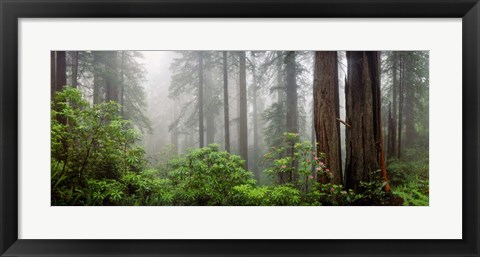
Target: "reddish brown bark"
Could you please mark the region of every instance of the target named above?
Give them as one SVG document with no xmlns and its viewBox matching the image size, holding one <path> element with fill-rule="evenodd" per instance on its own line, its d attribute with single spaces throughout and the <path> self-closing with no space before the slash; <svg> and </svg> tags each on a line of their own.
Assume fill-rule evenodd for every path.
<svg viewBox="0 0 480 257">
<path fill-rule="evenodd" d="M 319 176 L 318 180 L 323 183 L 330 182 L 336 184 L 342 184 L 342 177 L 340 141 L 340 135 L 339 124 L 337 120 L 339 113 L 338 86 L 338 75 L 337 52 L 329 52 L 323 51 L 315 53 L 314 84 L 314 121 L 317 146 L 317 152 L 325 154 L 324 162 L 331 172 L 333 176 L 331 179 L 326 176 Z"/>
<path fill-rule="evenodd" d="M 360 181 L 371 181 L 376 178 L 372 175 L 380 169 L 382 178 L 387 182 L 387 191 L 388 189 L 388 181 L 385 166 L 382 139 L 382 132 L 380 108 L 381 107 L 380 96 L 380 52 L 353 52 L 347 51 L 348 69 L 348 82 L 345 89 L 346 99 L 346 121 L 351 127 L 346 130 L 346 164 L 345 171 L 347 188 L 358 188 Z"/>
</svg>

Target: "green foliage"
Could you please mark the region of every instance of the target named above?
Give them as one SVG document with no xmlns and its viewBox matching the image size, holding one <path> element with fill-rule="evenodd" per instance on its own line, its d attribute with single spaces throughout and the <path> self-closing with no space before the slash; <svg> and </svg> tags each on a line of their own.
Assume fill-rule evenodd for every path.
<svg viewBox="0 0 480 257">
<path fill-rule="evenodd" d="M 389 159 L 388 172 L 392 188 L 392 194 L 385 193 L 383 181 L 361 182 L 356 191 L 346 189 L 341 185 L 320 182 L 333 176 L 324 162 L 324 154 L 317 154 L 310 142 L 301 142 L 305 135 L 306 114 L 305 105 L 298 106 L 298 121 L 300 134 L 284 133 L 286 112 L 284 52 L 253 52 L 247 64 L 251 70 L 255 70 L 255 83 L 250 83 L 249 98 L 256 91 L 257 103 L 261 102 L 267 91 L 278 94 L 270 105 L 259 107 L 263 118 L 258 127 L 266 132 L 261 138 L 271 148 L 265 156 L 261 167 L 265 167 L 261 175 L 269 176 L 275 182 L 270 185 L 257 185 L 252 173 L 244 168 L 244 162 L 239 156 L 222 151 L 216 145 L 190 150 L 186 155 L 179 155 L 173 147 L 164 148 L 149 167 L 143 148 L 135 144 L 141 137 L 136 128 L 148 129 L 150 125 L 144 114 L 145 96 L 142 85 L 145 71 L 137 62 L 138 53 L 128 51 L 114 54 L 105 52 L 86 52 L 79 56 L 79 81 L 87 84 L 93 80 L 93 70 L 97 78 L 100 101 L 104 100 L 105 90 L 103 86 L 107 78 L 115 84 L 124 103 L 123 107 L 114 102 L 92 105 L 83 99 L 82 92 L 90 92 L 89 85 L 79 90 L 69 88 L 57 93 L 52 103 L 51 120 L 51 172 L 52 205 L 168 205 L 297 206 L 391 205 L 398 197 L 404 205 L 428 205 L 428 52 L 400 53 L 407 67 L 405 75 L 405 89 L 414 92 L 415 131 L 418 137 L 413 148 L 403 150 L 401 160 Z M 173 76 L 169 91 L 179 108 L 169 129 L 175 131 L 176 135 L 189 136 L 198 133 L 198 103 L 197 90 L 199 77 L 198 68 L 198 51 L 180 52 L 171 67 Z M 206 120 L 217 121 L 216 117 L 222 112 L 223 77 L 221 52 L 204 52 L 203 60 L 205 96 L 203 106 Z M 313 57 L 310 53 L 297 52 L 297 69 L 298 101 L 308 103 L 311 96 L 311 69 Z M 229 56 L 228 74 L 230 78 L 238 77 L 238 55 L 232 52 Z M 388 53 L 384 59 L 384 68 L 390 70 L 396 56 Z M 392 74 L 388 72 L 383 94 L 390 95 Z M 105 67 L 108 62 L 116 65 L 116 70 Z M 235 125 L 235 119 L 230 119 L 230 125 Z M 194 145 L 194 139 L 189 140 L 188 145 Z M 216 130 L 221 130 L 222 126 L 216 126 Z"/>
<path fill-rule="evenodd" d="M 391 161 L 389 165 L 389 173 L 391 184 L 393 185 L 392 192 L 395 196 L 403 198 L 403 205 L 428 206 L 429 202 L 429 166 L 428 149 L 423 149 L 418 147 L 416 148 L 405 149 L 404 156 L 401 160 L 396 159 Z"/>
<path fill-rule="evenodd" d="M 87 186 L 85 192 L 86 201 L 85 204 L 88 205 L 116 205 L 121 204 L 124 198 L 124 194 L 125 186 L 119 182 L 113 179 L 103 179 L 99 180 L 91 179 L 87 179 Z"/>
<path fill-rule="evenodd" d="M 159 178 L 157 170 L 147 170 L 140 173 L 136 173 L 130 172 L 125 174 L 122 178 L 122 182 L 126 188 L 126 193 L 127 197 L 122 205 L 170 205 L 173 203 L 174 197 L 172 190 L 172 185 L 170 180 L 163 178 Z"/>
<path fill-rule="evenodd" d="M 198 122 L 194 122 L 198 119 L 198 107 L 201 102 L 198 96 L 200 51 L 178 51 L 170 67 L 172 73 L 171 82 L 169 89 L 169 97 L 179 104 L 179 112 L 175 119 L 169 126 L 169 130 L 175 130 L 180 134 L 184 134 L 189 135 L 198 131 Z M 210 120 L 217 116 L 223 107 L 223 96 L 221 95 L 223 88 L 222 51 L 202 51 L 203 75 L 203 85 L 204 97 L 202 100 L 205 119 Z"/>
<path fill-rule="evenodd" d="M 246 184 L 254 184 L 257 182 L 252 179 L 253 174 L 243 168 L 244 162 L 240 157 L 224 151 L 219 151 L 218 146 L 213 144 L 203 148 L 192 150 L 184 157 L 171 161 L 174 169 L 169 175 L 176 192 L 176 200 L 178 205 L 228 205 L 232 188 L 239 185 Z"/>
<path fill-rule="evenodd" d="M 423 179 L 417 176 L 415 178 L 408 181 L 408 183 L 394 188 L 393 190 L 393 194 L 399 197 L 403 198 L 403 205 L 424 206 L 429 206 L 429 184 L 428 180 Z"/>
<path fill-rule="evenodd" d="M 231 205 L 246 206 L 293 206 L 301 204 L 301 199 L 300 192 L 295 188 L 291 185 L 268 186 L 264 186 L 256 187 L 251 184 L 244 184 L 246 185 L 234 186 L 233 191 Z"/>
<path fill-rule="evenodd" d="M 348 190 L 344 189 L 342 185 L 338 185 L 329 183 L 323 184 L 319 183 L 315 183 L 315 190 L 311 190 L 306 196 L 305 202 L 309 205 L 337 206 L 357 205 L 357 201 L 363 196 L 356 193 L 352 190 Z"/>
<path fill-rule="evenodd" d="M 173 200 L 173 194 L 170 189 L 171 189 L 170 181 L 167 179 L 163 179 L 156 177 L 156 170 L 147 170 L 140 173 L 127 172 L 119 180 L 107 179 L 102 179 L 98 180 L 94 179 L 88 179 L 85 194 L 86 200 L 85 205 L 125 205 L 123 206 L 134 205 L 138 206 L 143 205 L 171 205 Z"/>
<path fill-rule="evenodd" d="M 358 200 L 354 203 L 357 205 L 386 205 L 390 199 L 390 195 L 383 190 L 385 186 L 385 182 L 380 180 L 376 180 L 371 182 L 365 182 L 361 181 L 357 192 L 359 195 Z"/>
<path fill-rule="evenodd" d="M 173 171 L 174 168 L 172 164 L 171 160 L 178 158 L 179 158 L 176 147 L 173 145 L 168 145 L 163 148 L 156 154 L 155 155 L 153 163 L 154 163 L 155 168 L 159 170 L 160 174 L 162 177 L 166 177 L 169 172 Z"/>
<path fill-rule="evenodd" d="M 140 138 L 140 134 L 132 127 L 130 122 L 120 117 L 118 113 L 119 107 L 115 102 L 104 103 L 92 106 L 83 99 L 80 90 L 67 87 L 62 91 L 57 93 L 52 104 L 51 119 L 51 153 L 52 175 L 52 200 L 54 204 L 67 204 L 72 205 L 85 203 L 86 199 L 78 196 L 83 193 L 89 179 L 118 179 L 126 172 L 139 172 L 145 168 L 144 150 L 133 143 Z"/>
<path fill-rule="evenodd" d="M 405 149 L 403 158 L 391 160 L 388 166 L 390 184 L 392 185 L 392 192 L 394 196 L 399 197 L 403 199 L 403 205 L 412 205 L 427 206 L 429 203 L 429 166 L 428 149 L 418 147 L 414 148 Z"/>
<path fill-rule="evenodd" d="M 284 102 L 277 102 L 279 103 L 274 103 L 265 110 L 262 116 L 263 120 L 266 124 L 264 131 L 266 144 L 270 147 L 275 147 L 281 145 L 283 138 L 284 129 L 285 129 L 283 124 L 286 124 L 286 110 Z"/>
<path fill-rule="evenodd" d="M 271 148 L 269 152 L 264 155 L 264 161 L 269 163 L 269 165 L 264 172 L 269 175 L 274 179 L 279 178 L 279 184 L 287 183 L 287 182 L 291 183 L 299 190 L 305 193 L 312 187 L 316 177 L 325 176 L 330 178 L 334 176 L 327 167 L 326 169 L 326 164 L 321 161 L 324 157 L 324 153 L 321 153 L 317 156 L 311 143 L 307 141 L 301 142 L 298 134 L 292 133 L 284 133 L 283 141 L 280 146 Z"/>
</svg>

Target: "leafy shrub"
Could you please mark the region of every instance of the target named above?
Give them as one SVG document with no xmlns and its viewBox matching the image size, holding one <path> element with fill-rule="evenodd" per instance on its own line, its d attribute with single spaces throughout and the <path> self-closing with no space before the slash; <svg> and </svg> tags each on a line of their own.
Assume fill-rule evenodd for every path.
<svg viewBox="0 0 480 257">
<path fill-rule="evenodd" d="M 298 134 L 292 133 L 285 133 L 283 143 L 277 147 L 271 148 L 269 152 L 264 155 L 264 162 L 270 162 L 270 164 L 264 172 L 268 174 L 280 184 L 290 183 L 301 192 L 305 194 L 314 187 L 316 177 L 321 177 L 332 178 L 333 175 L 322 160 L 325 154 L 321 153 L 317 156 L 311 143 L 307 141 L 301 142 Z"/>
<path fill-rule="evenodd" d="M 122 205 L 172 205 L 174 197 L 171 181 L 165 178 L 159 178 L 157 170 L 147 170 L 140 173 L 129 172 L 123 175 L 121 182 L 125 185 L 127 197 Z"/>
<path fill-rule="evenodd" d="M 354 205 L 387 205 L 390 195 L 385 192 L 384 189 L 386 182 L 380 180 L 376 180 L 371 182 L 367 182 L 361 181 L 357 190 L 358 197 L 357 201 L 355 201 Z"/>
<path fill-rule="evenodd" d="M 329 183 L 324 184 L 316 183 L 315 190 L 311 190 L 307 195 L 305 200 L 308 205 L 338 206 L 355 205 L 357 201 L 362 195 L 356 194 L 352 189 L 348 190 L 344 189 L 342 185 L 338 185 Z"/>
<path fill-rule="evenodd" d="M 103 180 L 87 179 L 87 187 L 85 191 L 86 200 L 85 205 L 117 205 L 121 204 L 124 198 L 124 191 L 125 187 L 117 181 L 112 179 L 101 179 Z"/>
<path fill-rule="evenodd" d="M 169 175 L 175 189 L 176 201 L 176 205 L 227 205 L 229 201 L 230 196 L 233 187 L 245 184 L 254 184 L 257 182 L 252 179 L 253 174 L 243 168 L 244 162 L 240 157 L 224 151 L 219 151 L 218 146 L 213 144 L 206 147 L 189 151 L 186 156 L 171 161 L 174 169 Z"/>
<path fill-rule="evenodd" d="M 242 185 L 236 186 L 233 189 L 230 205 L 245 206 L 290 206 L 299 205 L 301 200 L 300 193 L 297 189 L 290 185 L 268 186 L 263 186 L 257 187 L 251 184 Z"/>
<path fill-rule="evenodd" d="M 51 116 L 51 127 L 52 205 L 59 205 L 66 204 L 70 205 L 83 204 L 87 201 L 97 204 L 101 198 L 98 194 L 96 200 L 86 198 L 85 191 L 89 186 L 93 186 L 93 180 L 103 181 L 110 185 L 110 179 L 119 180 L 124 173 L 132 171 L 139 172 L 145 168 L 144 149 L 133 144 L 141 137 L 139 133 L 134 129 L 129 121 L 122 118 L 119 114 L 119 104 L 112 102 L 97 104 L 92 106 L 82 98 L 81 92 L 77 89 L 66 87 L 63 91 L 57 92 L 52 103 Z M 108 196 L 103 199 L 112 203 L 117 200 L 106 200 Z M 97 194 L 102 193 L 97 190 Z"/>
</svg>

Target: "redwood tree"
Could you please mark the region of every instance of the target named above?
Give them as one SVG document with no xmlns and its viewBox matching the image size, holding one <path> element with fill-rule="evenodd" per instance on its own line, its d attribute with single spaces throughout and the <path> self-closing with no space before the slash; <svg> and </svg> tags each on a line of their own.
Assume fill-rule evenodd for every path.
<svg viewBox="0 0 480 257">
<path fill-rule="evenodd" d="M 227 51 L 223 51 L 223 74 L 224 104 L 224 126 L 225 140 L 224 138 L 225 144 L 225 150 L 230 153 L 230 137 L 229 118 L 229 114 L 228 83 L 228 66 Z"/>
<path fill-rule="evenodd" d="M 402 139 L 403 112 L 404 106 L 404 63 L 403 56 L 401 56 L 400 59 L 400 68 L 399 89 L 399 105 L 398 114 L 397 135 L 397 158 L 401 159 Z"/>
<path fill-rule="evenodd" d="M 340 133 L 338 120 L 339 116 L 338 77 L 338 60 L 336 51 L 321 51 L 315 53 L 314 80 L 314 91 L 313 95 L 314 101 L 314 125 L 317 145 L 317 152 L 326 154 L 324 161 L 334 176 L 330 179 L 325 176 L 318 177 L 318 180 L 325 183 L 330 182 L 337 184 L 342 184 L 341 156 Z"/>
<path fill-rule="evenodd" d="M 72 51 L 71 53 L 72 78 L 71 76 L 72 83 L 72 87 L 77 88 L 78 80 L 78 75 L 79 57 L 79 52 L 77 51 Z"/>
<path fill-rule="evenodd" d="M 258 168 L 258 164 L 257 157 L 259 154 L 259 130 L 258 107 L 258 85 L 257 70 L 255 59 L 255 52 L 251 51 L 251 58 L 250 62 L 252 71 L 252 83 L 251 87 L 252 91 L 251 96 L 252 94 L 253 122 L 253 143 L 252 162 L 251 160 L 252 165 L 252 169 L 257 180 L 261 179 L 260 178 L 260 174 Z"/>
<path fill-rule="evenodd" d="M 239 133 L 238 137 L 239 151 L 240 156 L 246 161 L 244 167 L 248 167 L 248 145 L 247 110 L 247 100 L 246 77 L 246 55 L 244 50 L 239 53 L 239 81 L 240 86 L 239 91 L 240 91 L 239 100 Z"/>
<path fill-rule="evenodd" d="M 56 92 L 61 91 L 66 84 L 66 52 L 64 51 L 52 51 L 51 54 L 51 60 L 52 64 L 51 71 L 52 72 L 51 77 L 52 81 L 51 82 L 51 92 L 52 98 L 55 93 Z"/>
<path fill-rule="evenodd" d="M 198 91 L 198 101 L 199 123 L 199 146 L 200 148 L 204 147 L 204 124 L 203 126 L 204 118 L 204 92 L 203 94 L 204 89 L 204 85 L 203 58 L 203 52 L 199 50 L 198 55 L 198 74 L 199 78 Z"/>
<path fill-rule="evenodd" d="M 388 153 L 388 157 L 392 157 L 396 156 L 397 146 L 397 112 L 398 106 L 397 102 L 398 96 L 398 86 L 397 73 L 398 65 L 397 67 L 398 59 L 398 55 L 395 51 L 391 55 L 392 69 L 392 108 L 389 116 L 388 127 L 388 147 L 387 151 Z"/>
<path fill-rule="evenodd" d="M 106 70 L 105 83 L 106 97 L 106 101 L 112 101 L 119 102 L 119 90 L 118 92 L 119 87 L 118 60 L 118 54 L 116 51 L 112 51 L 107 53 L 105 66 Z"/>
<path fill-rule="evenodd" d="M 346 165 L 345 169 L 346 183 L 347 188 L 357 188 L 360 181 L 374 181 L 372 173 L 381 169 L 381 174 L 383 179 L 388 182 L 387 177 L 383 150 L 382 137 L 382 131 L 380 110 L 381 106 L 380 97 L 380 52 L 352 51 L 347 51 L 348 69 L 348 80 L 345 87 L 346 105 L 346 121 L 350 126 L 346 131 Z M 387 182 L 385 190 L 390 191 Z"/>
<path fill-rule="evenodd" d="M 285 60 L 286 66 L 286 128 L 286 132 L 298 134 L 299 133 L 298 124 L 298 97 L 296 77 L 296 60 L 294 51 L 286 52 Z M 296 179 L 295 176 L 295 172 L 292 170 L 289 175 L 289 178 L 283 178 L 284 182 L 289 181 L 293 183 Z M 287 150 L 287 155 L 294 159 L 294 147 L 292 144 Z M 298 165 L 294 161 L 291 166 L 296 169 Z"/>
</svg>

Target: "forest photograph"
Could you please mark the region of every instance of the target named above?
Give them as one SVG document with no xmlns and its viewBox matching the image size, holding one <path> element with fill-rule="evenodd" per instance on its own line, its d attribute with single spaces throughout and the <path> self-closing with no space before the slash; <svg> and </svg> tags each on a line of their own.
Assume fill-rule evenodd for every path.
<svg viewBox="0 0 480 257">
<path fill-rule="evenodd" d="M 50 51 L 51 93 L 50 125 L 51 147 L 51 206 L 429 206 L 429 51 L 184 51 Z"/>
</svg>

